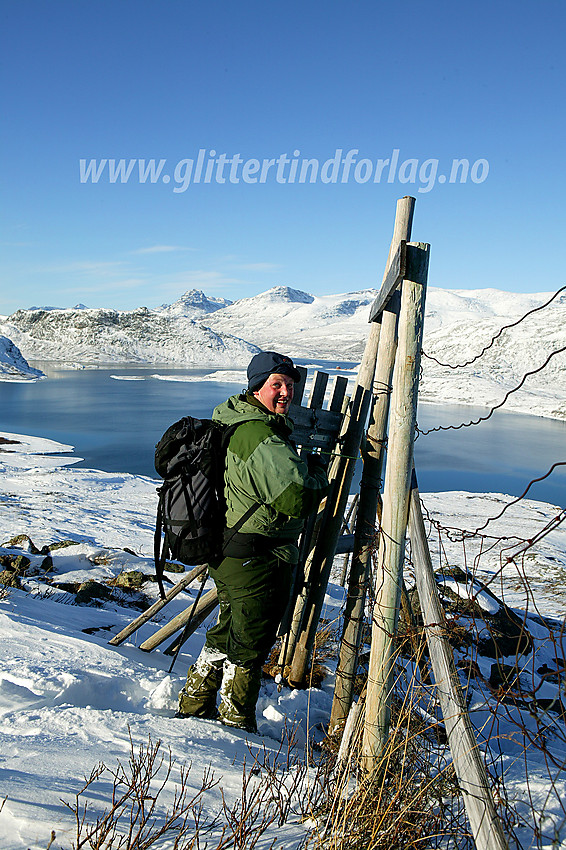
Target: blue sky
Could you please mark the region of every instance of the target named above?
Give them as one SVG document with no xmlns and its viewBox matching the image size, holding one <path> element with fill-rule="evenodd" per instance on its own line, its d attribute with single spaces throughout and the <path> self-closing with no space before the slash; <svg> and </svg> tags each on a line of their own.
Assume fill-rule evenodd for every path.
<svg viewBox="0 0 566 850">
<path fill-rule="evenodd" d="M 32 305 L 133 307 L 170 303 L 191 287 L 235 300 L 282 284 L 320 295 L 380 286 L 398 197 L 411 193 L 417 200 L 412 238 L 431 243 L 430 285 L 448 288 L 497 288 L 518 292 L 553 291 L 566 282 L 558 262 L 564 227 L 564 41 L 566 6 L 562 0 L 475 2 L 319 2 L 132 0 L 5 0 L 1 10 L 2 128 L 0 143 L 1 314 Z M 110 180 L 110 166 L 123 158 L 132 171 L 127 182 Z M 450 182 L 452 161 L 468 159 L 467 180 Z M 164 161 L 155 183 L 138 177 L 151 160 Z M 203 161 L 200 182 L 186 180 L 191 159 L 194 178 L 200 150 Z M 98 182 L 85 177 L 92 159 L 101 170 Z"/>
</svg>

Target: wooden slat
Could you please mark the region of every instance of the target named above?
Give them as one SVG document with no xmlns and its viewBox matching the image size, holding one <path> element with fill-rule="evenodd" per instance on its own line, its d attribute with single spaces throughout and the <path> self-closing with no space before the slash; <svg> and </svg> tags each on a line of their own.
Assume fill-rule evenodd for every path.
<svg viewBox="0 0 566 850">
<path fill-rule="evenodd" d="M 167 592 L 165 599 L 160 599 L 127 626 L 108 642 L 110 645 L 117 646 L 121 644 L 124 640 L 155 616 L 164 606 L 183 590 L 196 578 L 201 575 L 207 568 L 207 564 L 203 564 L 195 567 Z"/>
<path fill-rule="evenodd" d="M 148 652 L 154 649 L 175 633 L 185 626 L 188 621 L 191 617 L 196 627 L 202 620 L 198 620 L 199 612 L 206 611 L 205 617 L 212 611 L 217 603 L 217 594 L 216 587 L 206 593 L 200 600 L 187 608 L 140 645 L 141 650 Z"/>
<path fill-rule="evenodd" d="M 201 624 L 214 610 L 218 604 L 218 599 L 214 589 L 203 596 L 196 606 L 190 622 L 188 630 L 183 629 L 182 633 L 177 635 L 168 647 L 163 651 L 165 655 L 175 655 L 182 646 L 196 630 Z"/>
<path fill-rule="evenodd" d="M 300 407 L 292 404 L 289 415 L 295 426 L 292 437 L 297 444 L 306 447 L 326 447 L 335 443 L 340 426 L 342 417 L 340 412 Z"/>
<path fill-rule="evenodd" d="M 328 380 L 328 374 L 320 371 L 315 371 L 311 391 L 308 402 L 308 408 L 322 408 Z"/>
<path fill-rule="evenodd" d="M 345 396 L 348 383 L 347 377 L 343 376 L 336 376 L 334 380 L 332 395 L 330 400 L 329 409 L 330 411 L 341 412 Z"/>
<path fill-rule="evenodd" d="M 406 264 L 405 279 L 425 287 L 427 282 L 429 257 L 428 253 L 429 247 L 428 243 L 415 242 L 406 244 Z"/>
<path fill-rule="evenodd" d="M 296 366 L 301 376 L 301 380 L 294 385 L 294 399 L 293 404 L 300 405 L 304 391 L 307 375 L 307 369 L 302 366 Z"/>
<path fill-rule="evenodd" d="M 370 309 L 369 322 L 379 321 L 382 311 L 387 308 L 388 303 L 392 295 L 403 279 L 407 277 L 406 272 L 406 240 L 401 240 L 388 268 L 383 284 Z"/>
</svg>

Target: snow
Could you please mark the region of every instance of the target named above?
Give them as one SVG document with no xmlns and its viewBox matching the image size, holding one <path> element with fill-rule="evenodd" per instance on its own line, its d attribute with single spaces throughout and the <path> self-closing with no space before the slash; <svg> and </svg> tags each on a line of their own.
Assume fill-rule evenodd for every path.
<svg viewBox="0 0 566 850">
<path fill-rule="evenodd" d="M 205 375 L 193 374 L 154 374 L 149 376 L 141 375 L 124 375 L 114 374 L 110 375 L 111 379 L 122 381 L 135 381 L 156 380 L 168 382 L 195 383 L 203 381 L 207 381 L 227 383 L 235 383 L 243 386 L 247 384 L 246 370 L 216 370 Z"/>
<path fill-rule="evenodd" d="M 132 311 L 120 311 L 109 309 L 81 309 L 19 310 L 0 326 L 1 330 L 30 357 L 41 360 L 76 361 L 91 365 L 123 362 L 218 366 L 233 364 L 245 366 L 258 347 L 229 333 L 217 333 L 203 323 L 199 311 L 191 318 L 182 311 L 151 311 L 143 307 Z"/>
<path fill-rule="evenodd" d="M 41 371 L 30 366 L 16 345 L 9 339 L 0 335 L 0 380 L 5 381 L 35 381 L 45 376 Z"/>
<path fill-rule="evenodd" d="M 3 649 L 0 664 L 0 732 L 3 740 L 0 768 L 0 799 L 7 798 L 0 812 L 0 833 L 2 850 L 45 850 L 53 829 L 58 837 L 53 847 L 71 848 L 75 820 L 67 807 L 100 760 L 112 769 L 129 759 L 130 749 L 161 741 L 165 752 L 170 748 L 176 760 L 172 778 L 179 780 L 179 764 L 191 764 L 188 786 L 196 794 L 208 768 L 219 783 L 203 795 L 204 817 L 210 820 L 222 810 L 222 794 L 230 805 L 241 795 L 243 764 L 266 758 L 286 760 L 285 729 L 295 726 L 297 745 L 301 754 L 309 736 L 319 740 L 329 717 L 333 685 L 332 664 L 321 689 L 293 690 L 264 679 L 258 705 L 259 736 L 228 729 L 215 721 L 174 719 L 178 694 L 189 666 L 199 653 L 208 621 L 187 641 L 171 674 L 171 659 L 162 652 L 144 653 L 138 647 L 161 623 L 188 606 L 187 595 L 180 594 L 166 610 L 116 648 L 107 641 L 136 616 L 119 591 L 99 606 L 75 604 L 69 585 L 91 579 L 101 581 L 132 569 L 153 576 L 153 533 L 157 482 L 152 478 L 73 468 L 72 447 L 37 438 L 1 433 L 10 443 L 2 444 L 0 454 L 0 555 L 25 554 L 32 564 L 21 589 L 9 588 L 0 599 L 0 625 Z M 480 570 L 469 585 L 446 579 L 452 589 L 494 612 L 493 598 L 475 581 L 478 577 L 509 604 L 527 610 L 529 629 L 535 638 L 538 662 L 551 665 L 556 652 L 541 616 L 564 618 L 566 590 L 566 529 L 559 525 L 521 561 L 528 586 L 504 557 L 526 537 L 533 539 L 561 510 L 554 506 L 526 500 L 514 505 L 506 495 L 456 492 L 422 495 L 427 522 L 440 522 L 453 530 L 441 546 L 431 534 L 433 565 L 461 563 L 463 548 L 471 565 L 485 548 Z M 541 847 L 566 847 L 566 832 L 560 800 L 566 798 L 566 777 L 557 769 L 551 787 L 546 752 L 533 746 L 525 755 L 515 721 L 525 724 L 535 740 L 541 731 L 530 713 L 509 705 L 493 719 L 483 691 L 471 686 L 470 713 L 483 748 L 495 750 L 508 797 L 526 822 L 517 830 L 525 846 L 532 846 L 535 811 L 542 830 Z M 309 829 L 309 821 L 301 821 L 297 807 L 284 824 L 271 826 L 265 846 L 299 848 Z M 562 721 L 547 713 L 547 752 L 560 763 L 566 758 Z M 91 819 L 102 811 L 111 788 L 108 781 L 85 790 Z M 464 542 L 460 530 L 479 527 L 509 504 L 509 508 L 485 529 L 492 539 L 504 536 L 497 546 L 473 539 Z M 324 619 L 335 621 L 344 602 L 344 589 L 331 582 L 325 600 Z M 558 690 L 531 671 L 539 697 L 555 697 Z M 45 573 L 46 546 L 65 540 L 71 545 L 50 550 L 52 569 Z M 163 790 L 163 805 L 171 805 L 175 789 L 170 781 Z M 16 534 L 27 534 L 37 549 L 24 542 L 8 543 Z M 477 658 L 484 678 L 489 678 L 491 661 Z M 154 582 L 143 585 L 151 600 L 158 598 Z M 165 573 L 171 584 L 179 579 L 175 573 Z"/>
<path fill-rule="evenodd" d="M 9 798 L 0 812 L 0 833 L 2 850 L 45 849 L 52 829 L 57 833 L 57 847 L 71 848 L 73 819 L 61 800 L 70 802 L 99 760 L 112 767 L 129 756 L 130 736 L 136 747 L 152 739 L 171 749 L 179 763 L 191 763 L 190 788 L 198 791 L 204 771 L 210 766 L 221 785 L 207 795 L 206 809 L 211 818 L 221 809 L 220 787 L 227 801 L 235 802 L 241 790 L 243 764 L 252 752 L 277 754 L 286 726 L 297 724 L 297 746 L 305 746 L 307 714 L 311 728 L 329 716 L 331 691 L 282 691 L 279 695 L 275 683 L 263 683 L 258 705 L 259 736 L 227 729 L 214 721 L 172 719 L 187 669 L 202 647 L 205 623 L 183 648 L 172 675 L 167 672 L 172 660 L 158 651 L 148 655 L 137 648 L 155 629 L 155 621 L 143 627 L 120 647 L 110 647 L 107 641 L 137 615 L 132 609 L 108 602 L 102 608 L 72 605 L 73 595 L 42 583 L 44 554 L 34 555 L 28 545 L 26 553 L 38 575 L 25 581 L 25 590 L 10 589 L 0 601 L 0 625 L 3 649 L 0 667 L 0 730 L 3 740 L 0 773 L 0 798 Z M 72 448 L 42 439 L 3 433 L 4 438 L 21 441 L 21 445 L 8 444 L 0 453 L 1 485 L 0 539 L 5 543 L 16 534 L 27 534 L 39 548 L 65 539 L 76 544 L 51 551 L 53 584 L 100 580 L 134 569 L 153 576 L 154 569 L 152 553 L 157 483 L 154 479 L 72 468 L 73 459 L 61 455 Z M 306 832 L 298 821 L 282 830 L 287 847 L 297 846 Z M 185 594 L 169 603 L 166 620 L 189 605 Z M 100 811 L 101 802 L 95 791 L 87 799 L 95 811 Z M 1 553 L 21 554 L 22 548 L 2 546 Z M 179 579 L 174 573 L 165 573 L 171 583 Z M 155 584 L 147 592 L 157 599 Z M 163 798 L 172 801 L 172 789 Z"/>
</svg>

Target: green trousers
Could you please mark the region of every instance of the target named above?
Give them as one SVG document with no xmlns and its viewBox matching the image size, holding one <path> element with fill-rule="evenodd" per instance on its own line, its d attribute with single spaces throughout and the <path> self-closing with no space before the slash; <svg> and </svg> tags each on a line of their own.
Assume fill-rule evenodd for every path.
<svg viewBox="0 0 566 850">
<path fill-rule="evenodd" d="M 292 566 L 273 555 L 242 559 L 226 558 L 216 566 L 209 565 L 210 573 L 217 586 L 220 610 L 217 624 L 208 630 L 205 645 L 199 657 L 189 670 L 186 683 L 179 695 L 179 711 L 181 716 L 216 717 L 216 700 L 219 687 L 221 699 L 217 714 L 224 724 L 253 732 L 257 730 L 255 711 L 261 683 L 261 668 L 275 640 L 279 624 L 287 606 L 291 588 Z"/>
<path fill-rule="evenodd" d="M 225 654 L 230 662 L 240 667 L 260 670 L 275 640 L 279 624 L 287 606 L 291 589 L 292 566 L 273 555 L 267 554 L 259 557 L 247 558 L 225 558 L 216 568 L 210 567 L 210 573 L 217 587 L 220 611 L 217 624 L 207 631 L 206 645 L 210 648 Z"/>
</svg>

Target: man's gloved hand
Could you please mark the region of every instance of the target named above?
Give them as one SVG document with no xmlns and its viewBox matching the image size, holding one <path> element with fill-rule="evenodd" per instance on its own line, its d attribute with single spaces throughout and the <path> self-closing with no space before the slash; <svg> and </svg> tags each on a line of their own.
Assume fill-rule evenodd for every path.
<svg viewBox="0 0 566 850">
<path fill-rule="evenodd" d="M 307 454 L 307 465 L 310 472 L 321 468 L 326 469 L 326 458 L 319 454 Z"/>
</svg>

